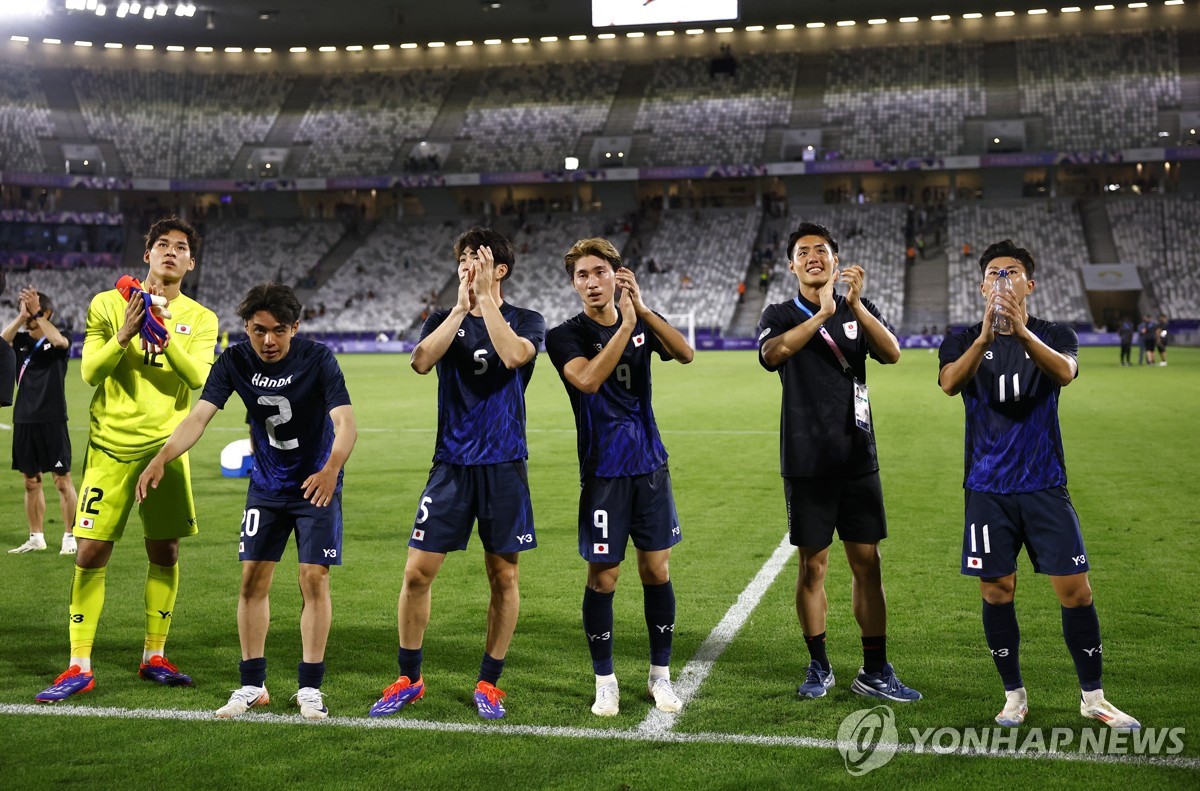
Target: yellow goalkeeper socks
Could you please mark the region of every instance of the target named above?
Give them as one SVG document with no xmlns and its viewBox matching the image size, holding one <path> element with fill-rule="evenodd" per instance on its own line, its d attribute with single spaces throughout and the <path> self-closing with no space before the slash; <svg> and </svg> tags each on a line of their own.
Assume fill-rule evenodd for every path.
<svg viewBox="0 0 1200 791">
<path fill-rule="evenodd" d="M 179 569 L 178 564 L 167 567 L 149 563 L 145 588 L 146 628 L 143 662 L 148 661 L 150 656 L 163 654 L 164 646 L 170 626 L 179 585 Z"/>
<path fill-rule="evenodd" d="M 90 658 L 100 616 L 104 605 L 106 568 L 84 569 L 75 564 L 71 584 L 69 606 L 69 631 L 72 661 L 79 659 L 88 660 L 90 670 Z"/>
</svg>

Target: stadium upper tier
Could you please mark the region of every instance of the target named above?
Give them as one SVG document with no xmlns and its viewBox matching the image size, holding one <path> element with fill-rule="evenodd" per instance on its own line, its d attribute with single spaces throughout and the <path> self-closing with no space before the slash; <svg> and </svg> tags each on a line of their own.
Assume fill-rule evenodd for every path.
<svg viewBox="0 0 1200 791">
<path fill-rule="evenodd" d="M 1200 203 L 1194 200 L 1151 198 L 1122 198 L 1108 201 L 1106 206 L 1121 263 L 1137 264 L 1140 268 L 1145 283 L 1152 292 L 1161 312 L 1173 318 L 1200 317 L 1200 270 L 1196 265 L 1196 252 L 1200 247 Z"/>
<path fill-rule="evenodd" d="M 715 69 L 709 57 L 670 58 L 636 64 L 591 60 L 497 66 L 330 73 L 320 76 L 267 72 L 213 74 L 104 68 L 72 71 L 67 84 L 25 64 L 0 62 L 0 169 L 17 172 L 58 172 L 54 143 L 113 145 L 121 161 L 105 162 L 107 175 L 162 178 L 237 178 L 245 174 L 244 149 L 259 147 L 287 153 L 282 175 L 323 177 L 383 175 L 402 171 L 415 143 L 430 137 L 442 147 L 442 169 L 449 172 L 560 170 L 565 157 L 577 156 L 588 166 L 594 140 L 612 137 L 632 143 L 621 162 L 625 166 L 740 165 L 783 160 L 784 132 L 795 129 L 819 136 L 823 150 L 848 159 L 948 156 L 982 151 L 980 120 L 1030 121 L 1028 144 L 1055 151 L 1085 151 L 1161 145 L 1159 111 L 1179 110 L 1183 101 L 1178 32 L 1156 31 L 1016 40 L 1015 46 L 993 47 L 977 42 L 833 50 L 808 61 L 801 52 L 735 53 L 736 69 Z"/>
</svg>

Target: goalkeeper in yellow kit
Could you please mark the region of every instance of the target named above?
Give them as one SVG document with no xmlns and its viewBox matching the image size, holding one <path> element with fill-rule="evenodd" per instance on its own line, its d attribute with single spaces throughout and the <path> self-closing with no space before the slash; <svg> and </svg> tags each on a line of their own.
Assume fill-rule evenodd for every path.
<svg viewBox="0 0 1200 791">
<path fill-rule="evenodd" d="M 179 292 L 184 275 L 194 268 L 201 239 L 191 226 L 175 217 L 157 221 L 146 234 L 144 260 L 150 267 L 141 289 L 114 289 L 97 294 L 89 305 L 81 368 L 84 381 L 97 388 L 90 405 L 90 430 L 75 524 L 78 547 L 70 590 L 69 623 L 71 654 L 69 668 L 35 698 L 40 702 L 53 703 L 95 688 L 90 655 L 104 600 L 106 566 L 134 505 L 138 477 L 190 410 L 190 391 L 202 388 L 212 364 L 218 321 L 213 312 Z M 139 676 L 169 686 L 190 685 L 193 681 L 165 659 L 164 646 L 179 585 L 178 562 L 179 538 L 197 533 L 187 454 L 167 465 L 162 483 L 138 506 L 149 564 L 145 585 L 146 635 Z M 122 285 L 137 282 L 123 277 Z"/>
</svg>

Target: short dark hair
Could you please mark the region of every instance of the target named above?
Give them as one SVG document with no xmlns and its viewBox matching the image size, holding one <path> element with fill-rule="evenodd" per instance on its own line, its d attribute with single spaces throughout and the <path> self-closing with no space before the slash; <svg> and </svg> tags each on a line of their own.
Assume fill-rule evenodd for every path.
<svg viewBox="0 0 1200 791">
<path fill-rule="evenodd" d="M 186 236 L 193 261 L 198 260 L 202 238 L 193 226 L 176 216 L 159 219 L 152 225 L 144 237 L 145 251 L 149 252 L 156 240 L 171 231 L 180 231 Z"/>
<path fill-rule="evenodd" d="M 49 296 L 41 292 L 37 292 L 39 303 L 39 309 L 43 312 L 49 313 L 54 310 L 53 302 Z"/>
<path fill-rule="evenodd" d="M 996 258 L 1013 258 L 1022 264 L 1025 269 L 1027 278 L 1033 279 L 1035 271 L 1035 262 L 1033 256 L 1027 249 L 1019 247 L 1010 239 L 1006 239 L 991 245 L 985 250 L 980 259 L 980 266 L 981 274 L 985 273 L 989 263 Z"/>
<path fill-rule="evenodd" d="M 803 237 L 813 235 L 823 238 L 835 255 L 839 253 L 839 246 L 829 229 L 824 226 L 814 223 L 801 223 L 789 236 L 787 247 L 787 258 L 791 260 L 796 242 Z"/>
<path fill-rule="evenodd" d="M 515 262 L 515 254 L 513 246 L 509 239 L 497 231 L 491 228 L 477 226 L 469 229 L 460 235 L 454 244 L 453 251 L 455 261 L 458 262 L 465 251 L 469 249 L 478 251 L 480 247 L 486 246 L 491 249 L 495 264 L 504 264 L 508 267 L 506 273 L 501 280 L 507 279 L 512 273 Z"/>
<path fill-rule="evenodd" d="M 299 320 L 302 310 L 302 306 L 291 287 L 286 285 L 274 282 L 264 282 L 251 287 L 237 308 L 237 314 L 244 322 L 248 322 L 257 312 L 264 311 L 271 313 L 280 323 L 291 326 Z"/>
<path fill-rule="evenodd" d="M 594 256 L 608 262 L 614 271 L 623 266 L 622 258 L 620 253 L 611 242 L 604 238 L 594 237 L 576 241 L 564 257 L 565 269 L 569 276 L 573 278 L 575 271 L 575 264 L 581 259 L 588 256 Z"/>
</svg>

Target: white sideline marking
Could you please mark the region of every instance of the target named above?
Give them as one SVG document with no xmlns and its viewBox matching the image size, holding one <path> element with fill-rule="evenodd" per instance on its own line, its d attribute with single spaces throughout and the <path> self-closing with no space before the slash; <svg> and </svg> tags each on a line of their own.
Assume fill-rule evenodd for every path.
<svg viewBox="0 0 1200 791">
<path fill-rule="evenodd" d="M 400 718 L 334 717 L 318 722 L 307 721 L 297 714 L 285 715 L 255 712 L 243 715 L 236 720 L 264 725 L 372 729 L 387 729 L 489 735 L 522 736 L 680 744 L 728 744 L 752 746 L 833 750 L 841 748 L 860 749 L 858 744 L 843 744 L 835 740 L 800 736 L 779 736 L 704 732 L 686 733 L 671 731 L 651 733 L 638 729 L 628 730 L 547 726 L 442 722 Z M 109 708 L 90 706 L 58 706 L 27 704 L 0 704 L 0 715 L 83 717 L 142 720 L 159 720 L 218 723 L 211 712 L 194 710 Z M 1111 764 L 1152 765 L 1192 769 L 1200 769 L 1200 758 L 1064 753 L 1024 753 L 1008 752 L 984 753 L 959 749 L 953 755 Z M 918 750 L 914 744 L 894 744 L 897 754 L 934 754 L 932 750 Z"/>
<path fill-rule="evenodd" d="M 758 605 L 767 590 L 796 551 L 785 534 L 779 545 L 697 650 L 695 654 L 685 665 L 674 684 L 675 691 L 682 703 L 681 712 L 665 713 L 652 708 L 637 730 L 652 736 L 670 731 L 675 725 L 681 713 L 711 671 L 713 666 Z"/>
</svg>

